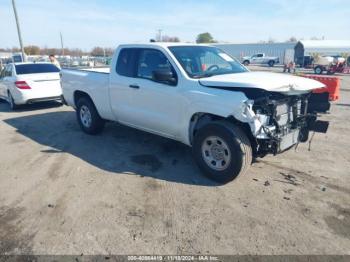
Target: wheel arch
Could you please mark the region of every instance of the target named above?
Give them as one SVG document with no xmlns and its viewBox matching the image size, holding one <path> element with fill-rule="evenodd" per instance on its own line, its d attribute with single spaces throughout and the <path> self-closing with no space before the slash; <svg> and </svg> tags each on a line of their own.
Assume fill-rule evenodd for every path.
<svg viewBox="0 0 350 262">
<path fill-rule="evenodd" d="M 74 103 L 75 107 L 77 107 L 77 102 L 78 102 L 80 98 L 84 97 L 88 98 L 95 106 L 95 104 L 92 99 L 90 95 L 89 94 L 85 92 L 80 90 L 76 90 L 73 95 Z"/>
<path fill-rule="evenodd" d="M 197 131 L 202 127 L 211 122 L 218 121 L 223 120 L 221 121 L 226 121 L 235 125 L 241 128 L 245 133 L 250 141 L 254 152 L 257 144 L 256 138 L 252 135 L 251 129 L 248 123 L 243 123 L 245 122 L 240 121 L 233 116 L 231 115 L 227 117 L 222 116 L 210 113 L 202 112 L 198 112 L 193 114 L 190 120 L 188 133 L 189 137 L 189 141 L 192 146 L 193 142 L 193 139 Z"/>
</svg>

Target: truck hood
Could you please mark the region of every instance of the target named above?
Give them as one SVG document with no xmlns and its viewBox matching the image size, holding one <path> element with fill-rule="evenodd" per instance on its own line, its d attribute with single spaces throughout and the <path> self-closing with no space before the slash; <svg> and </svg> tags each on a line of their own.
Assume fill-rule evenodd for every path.
<svg viewBox="0 0 350 262">
<path fill-rule="evenodd" d="M 289 75 L 282 74 L 278 73 L 262 72 L 246 72 L 242 73 L 219 75 L 214 76 L 200 79 L 199 81 L 201 85 L 209 87 L 222 87 L 226 89 L 226 90 L 232 88 L 233 91 L 236 88 L 247 88 L 262 89 L 267 91 L 276 92 L 292 95 L 306 93 L 314 89 L 323 88 L 325 87 L 325 85 L 315 80 Z"/>
</svg>

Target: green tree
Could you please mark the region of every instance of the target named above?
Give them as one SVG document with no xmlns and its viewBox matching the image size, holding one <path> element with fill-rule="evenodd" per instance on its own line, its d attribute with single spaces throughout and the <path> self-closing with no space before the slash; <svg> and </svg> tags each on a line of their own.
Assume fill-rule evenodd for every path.
<svg viewBox="0 0 350 262">
<path fill-rule="evenodd" d="M 209 32 L 205 32 L 207 33 L 202 33 L 197 36 L 196 41 L 198 43 L 214 43 L 216 42 L 212 36 Z"/>
</svg>

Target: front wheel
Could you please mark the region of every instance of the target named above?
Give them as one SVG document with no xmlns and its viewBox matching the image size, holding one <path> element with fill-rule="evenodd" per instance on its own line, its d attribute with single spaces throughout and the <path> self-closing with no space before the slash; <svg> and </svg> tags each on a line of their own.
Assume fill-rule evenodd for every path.
<svg viewBox="0 0 350 262">
<path fill-rule="evenodd" d="M 102 132 L 104 128 L 105 122 L 99 115 L 93 103 L 90 99 L 86 97 L 83 97 L 78 100 L 77 105 L 77 110 L 76 110 L 78 122 L 82 130 L 86 133 L 91 135 L 95 135 Z"/>
<path fill-rule="evenodd" d="M 272 67 L 275 65 L 275 61 L 272 60 L 268 62 L 268 64 L 271 68 Z"/>
<path fill-rule="evenodd" d="M 248 138 L 245 134 L 242 129 L 226 121 L 219 121 L 208 124 L 200 129 L 194 137 L 193 149 L 194 157 L 199 167 L 205 176 L 213 180 L 222 183 L 226 183 L 233 180 L 238 176 L 245 173 L 252 162 L 252 151 L 251 144 Z"/>
</svg>

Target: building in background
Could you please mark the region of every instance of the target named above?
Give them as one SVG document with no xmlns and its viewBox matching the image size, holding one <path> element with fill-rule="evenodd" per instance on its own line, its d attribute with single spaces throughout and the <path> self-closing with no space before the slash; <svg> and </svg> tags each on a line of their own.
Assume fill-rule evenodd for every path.
<svg viewBox="0 0 350 262">
<path fill-rule="evenodd" d="M 232 56 L 235 57 L 241 61 L 243 57 L 247 56 L 251 56 L 260 53 L 264 53 L 268 56 L 275 57 L 279 58 L 280 63 L 284 64 L 285 60 L 286 53 L 292 52 L 294 56 L 294 49 L 297 43 L 251 43 L 249 44 L 215 44 L 215 46 L 221 49 Z M 290 49 L 292 51 L 286 51 Z"/>
<path fill-rule="evenodd" d="M 232 56 L 235 57 L 241 61 L 244 56 L 250 56 L 259 53 L 264 53 L 268 56 L 278 57 L 281 64 L 286 64 L 294 60 L 299 66 L 306 66 L 312 63 L 312 56 L 316 54 L 323 56 L 340 56 L 345 55 L 350 56 L 350 40 L 302 40 L 298 42 L 272 43 L 262 43 L 240 44 L 214 44 L 214 46 L 218 47 Z"/>
</svg>

